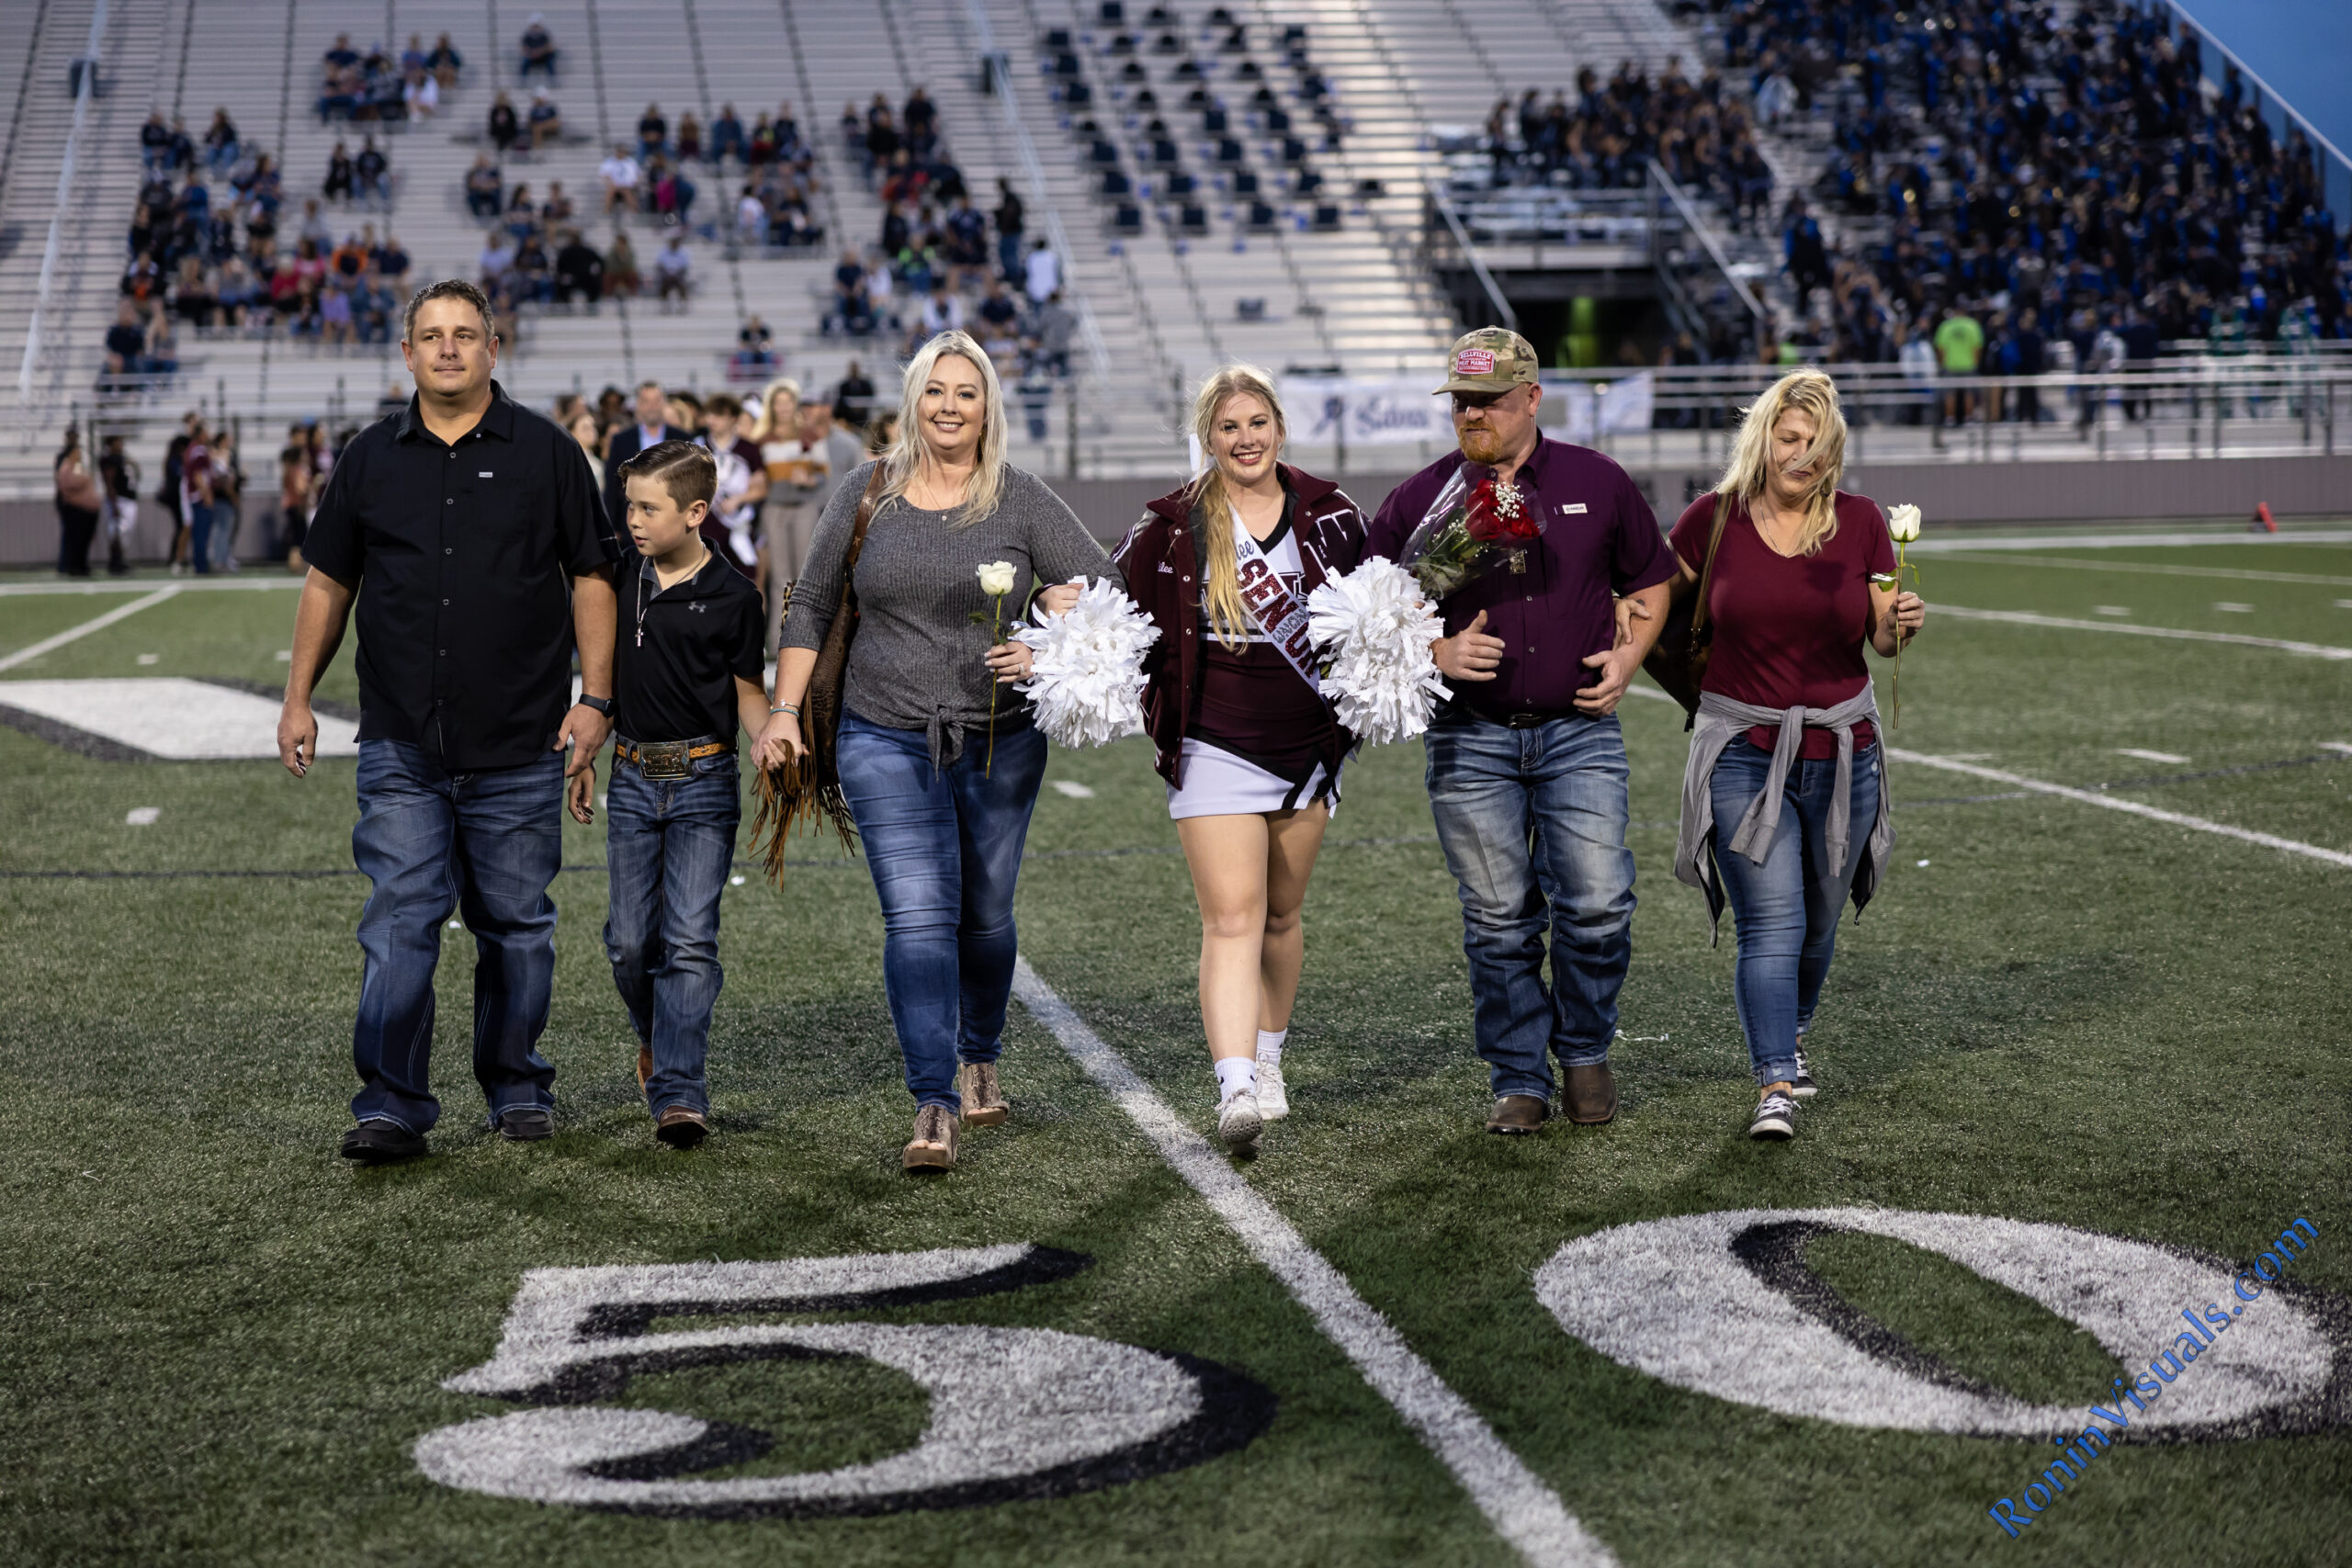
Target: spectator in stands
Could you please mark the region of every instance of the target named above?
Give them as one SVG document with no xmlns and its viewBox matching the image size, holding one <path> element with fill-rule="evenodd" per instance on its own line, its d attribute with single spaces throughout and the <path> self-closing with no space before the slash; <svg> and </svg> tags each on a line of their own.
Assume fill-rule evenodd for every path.
<svg viewBox="0 0 2352 1568">
<path fill-rule="evenodd" d="M 835 418 L 850 425 L 864 428 L 868 423 L 876 391 L 874 384 L 865 377 L 858 361 L 854 359 L 847 362 L 842 379 L 836 387 L 831 405 Z"/>
<path fill-rule="evenodd" d="M 538 221 L 537 211 L 527 183 L 517 183 L 512 189 L 506 200 L 503 226 L 509 237 L 518 243 L 537 230 Z"/>
<path fill-rule="evenodd" d="M 226 107 L 218 107 L 204 139 L 206 164 L 215 175 L 225 175 L 238 163 L 240 152 L 238 134 Z"/>
<path fill-rule="evenodd" d="M 1943 319 L 1934 331 L 1933 341 L 1946 385 L 1944 395 L 1944 423 L 1947 427 L 1965 424 L 1974 407 L 1974 393 L 1954 379 L 1977 375 L 1985 338 L 1982 325 L 1957 303 L 1948 307 Z"/>
<path fill-rule="evenodd" d="M 340 279 L 330 278 L 320 291 L 320 338 L 322 343 L 347 344 L 355 341 L 354 317 L 349 295 Z"/>
<path fill-rule="evenodd" d="M 344 141 L 338 139 L 334 143 L 329 157 L 322 192 L 326 199 L 349 201 L 353 195 L 355 179 L 354 164 Z"/>
<path fill-rule="evenodd" d="M 755 313 L 747 317 L 739 333 L 737 359 L 741 367 L 762 371 L 773 369 L 776 361 L 772 331 L 759 315 Z"/>
<path fill-rule="evenodd" d="M 616 145 L 611 154 L 598 166 L 605 195 L 604 211 L 608 216 L 616 211 L 636 210 L 639 206 L 644 174 L 639 163 L 625 145 Z"/>
<path fill-rule="evenodd" d="M 1784 262 L 1795 288 L 1800 312 L 1808 310 L 1811 292 L 1816 288 L 1827 288 L 1831 281 L 1831 270 L 1820 226 L 1809 213 L 1802 196 L 1792 197 L 1788 210 L 1783 241 Z"/>
<path fill-rule="evenodd" d="M 141 129 L 140 137 L 143 169 L 150 175 L 168 172 L 171 139 L 170 128 L 161 109 L 153 110 Z"/>
<path fill-rule="evenodd" d="M 923 87 L 918 85 L 910 93 L 904 113 L 906 144 L 915 158 L 928 160 L 938 146 L 937 111 Z"/>
<path fill-rule="evenodd" d="M 923 303 L 908 346 L 908 352 L 912 353 L 932 338 L 944 332 L 961 332 L 965 316 L 962 300 L 952 293 L 945 279 L 942 278 L 935 282 L 930 294 Z"/>
<path fill-rule="evenodd" d="M 534 151 L 555 144 L 563 135 L 563 122 L 560 111 L 546 88 L 534 89 L 526 121 L 531 146 Z"/>
<path fill-rule="evenodd" d="M 1021 266 L 1021 243 L 1025 220 L 1023 205 L 1006 177 L 998 178 L 999 201 L 993 215 L 998 235 L 997 254 L 1000 272 L 1005 284 L 1019 288 L 1023 282 Z"/>
<path fill-rule="evenodd" d="M 380 245 L 371 257 L 371 263 L 386 285 L 397 292 L 405 292 L 411 258 L 401 244 L 388 230 Z"/>
<path fill-rule="evenodd" d="M 1077 319 L 1065 304 L 1057 288 L 1034 309 L 1030 325 L 1030 352 L 1035 364 L 1056 378 L 1069 375 L 1069 353 L 1077 330 Z"/>
<path fill-rule="evenodd" d="M 650 194 L 652 209 L 661 216 L 666 225 L 684 226 L 691 224 L 691 208 L 697 193 L 695 186 L 682 166 L 663 157 L 655 159 L 650 171 Z"/>
<path fill-rule="evenodd" d="M 501 91 L 496 96 L 489 113 L 487 133 L 499 156 L 503 158 L 510 152 L 521 135 L 520 120 L 507 93 Z"/>
<path fill-rule="evenodd" d="M 515 263 L 516 248 L 514 241 L 501 229 L 487 234 L 478 259 L 478 273 L 480 284 L 484 293 L 493 295 L 503 286 Z"/>
<path fill-rule="evenodd" d="M 989 279 L 985 295 L 978 310 L 979 330 L 977 335 L 983 348 L 993 359 L 1000 355 L 1000 345 L 1009 352 L 1016 344 L 1020 310 L 1007 292 L 1001 277 Z"/>
<path fill-rule="evenodd" d="M 967 195 L 956 197 L 944 224 L 951 276 L 958 288 L 977 288 L 983 279 L 987 265 L 986 219 L 973 209 Z"/>
<path fill-rule="evenodd" d="M 703 130 L 699 119 L 691 109 L 681 113 L 677 128 L 674 152 L 676 158 L 682 163 L 698 160 L 703 154 Z"/>
<path fill-rule="evenodd" d="M 656 103 L 650 103 L 638 123 L 638 148 L 640 160 L 648 162 L 666 152 L 668 142 L 668 124 Z"/>
<path fill-rule="evenodd" d="M 640 291 L 642 280 L 633 249 L 625 231 L 616 230 L 612 243 L 605 254 L 605 286 L 606 298 L 635 299 Z"/>
<path fill-rule="evenodd" d="M 416 120 L 430 120 L 437 112 L 441 90 L 437 78 L 426 69 L 419 68 L 407 73 L 402 91 L 404 107 L 410 118 Z"/>
<path fill-rule="evenodd" d="M 732 103 L 723 103 L 720 111 L 710 125 L 707 158 L 715 166 L 720 166 L 730 153 L 741 161 L 744 157 L 746 138 L 744 129 Z"/>
<path fill-rule="evenodd" d="M 427 59 L 427 67 L 434 74 L 443 92 L 453 89 L 463 65 L 462 57 L 452 42 L 449 33 L 444 32 L 438 35 L 435 45 Z"/>
<path fill-rule="evenodd" d="M 690 298 L 692 257 L 685 250 L 683 234 L 673 232 L 664 248 L 657 256 L 658 299 L 665 304 L 674 299 L 683 304 Z"/>
<path fill-rule="evenodd" d="M 865 116 L 865 130 L 862 144 L 864 154 L 861 170 L 865 186 L 870 191 L 874 187 L 878 172 L 889 169 L 903 145 L 886 97 L 877 92 Z"/>
<path fill-rule="evenodd" d="M 552 300 L 568 306 L 576 298 L 583 299 L 593 308 L 604 290 L 605 260 L 574 229 L 562 231 L 561 243 L 553 261 Z"/>
<path fill-rule="evenodd" d="M 363 147 L 354 161 L 355 188 L 358 199 L 380 201 L 389 207 L 391 197 L 388 160 L 371 133 L 364 138 Z"/>
<path fill-rule="evenodd" d="M 542 304 L 551 298 L 553 290 L 553 267 L 539 233 L 535 230 L 521 239 L 517 246 L 513 272 L 513 287 L 517 298 Z"/>
<path fill-rule="evenodd" d="M 872 305 L 865 293 L 865 268 L 854 250 L 845 250 L 833 273 L 834 292 L 832 305 L 821 327 L 827 334 L 837 329 L 849 335 L 863 335 L 873 329 Z"/>
<path fill-rule="evenodd" d="M 478 154 L 465 179 L 466 200 L 469 212 L 478 219 L 496 220 L 503 209 L 503 186 L 502 177 L 488 152 Z"/>
<path fill-rule="evenodd" d="M 530 13 L 521 40 L 517 80 L 526 79 L 535 71 L 544 73 L 551 83 L 556 79 L 559 51 L 546 25 L 543 13 Z"/>
<path fill-rule="evenodd" d="M 1041 303 L 1055 294 L 1060 287 L 1060 265 L 1058 257 L 1045 237 L 1041 236 L 1035 242 L 1024 266 L 1024 291 L 1033 303 Z"/>
<path fill-rule="evenodd" d="M 69 578 L 87 579 L 92 575 L 89 558 L 106 495 L 83 452 L 79 426 L 69 423 L 62 448 L 53 461 L 54 505 L 61 525 L 57 571 Z"/>
</svg>

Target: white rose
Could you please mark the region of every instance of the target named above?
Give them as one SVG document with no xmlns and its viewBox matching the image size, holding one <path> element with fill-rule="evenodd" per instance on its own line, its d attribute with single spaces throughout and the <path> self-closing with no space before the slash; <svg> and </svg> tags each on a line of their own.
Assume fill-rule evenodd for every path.
<svg viewBox="0 0 2352 1568">
<path fill-rule="evenodd" d="M 1017 570 L 1010 561 L 1000 561 L 979 564 L 976 570 L 979 583 L 983 592 L 992 597 L 1003 597 L 1014 590 Z"/>
<path fill-rule="evenodd" d="M 1922 521 L 1920 507 L 1906 503 L 1892 507 L 1887 514 L 1891 537 L 1895 543 L 1905 544 L 1917 540 L 1920 535 Z"/>
</svg>

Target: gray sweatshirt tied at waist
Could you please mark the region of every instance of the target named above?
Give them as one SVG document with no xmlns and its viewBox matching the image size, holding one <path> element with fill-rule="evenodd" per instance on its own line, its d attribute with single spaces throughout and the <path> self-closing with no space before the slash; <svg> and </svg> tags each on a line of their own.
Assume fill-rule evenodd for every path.
<svg viewBox="0 0 2352 1568">
<path fill-rule="evenodd" d="M 877 508 L 854 575 L 860 618 L 844 674 L 843 705 L 862 718 L 886 728 L 925 730 L 935 768 L 956 761 L 970 730 L 987 734 L 994 692 L 994 722 L 1001 732 L 1028 725 L 1030 704 L 1012 686 L 998 687 L 984 662 L 999 605 L 979 589 L 976 568 L 1001 559 L 1015 566 L 1015 587 L 1001 602 L 1002 625 L 1010 632 L 1036 586 L 1080 577 L 1123 581 L 1099 544 L 1058 496 L 1036 476 L 1007 466 L 998 509 L 967 526 L 953 526 L 953 513 L 915 508 L 899 497 Z M 842 602 L 846 552 L 873 463 L 842 475 L 818 524 L 782 629 L 782 647 L 818 649 Z"/>
<path fill-rule="evenodd" d="M 1889 785 L 1884 767 L 1883 728 L 1875 707 L 1873 687 L 1868 683 L 1856 696 L 1826 710 L 1801 706 L 1780 710 L 1742 703 L 1714 693 L 1702 693 L 1683 781 L 1680 822 L 1674 861 L 1675 876 L 1705 893 L 1710 908 L 1712 945 L 1724 898 L 1709 851 L 1716 834 L 1711 787 L 1712 773 L 1724 748 L 1745 729 L 1764 725 L 1778 729 L 1770 771 L 1764 786 L 1723 848 L 1762 864 L 1779 823 L 1789 773 L 1798 760 L 1805 727 L 1835 730 L 1838 742 L 1836 784 L 1826 824 L 1822 884 L 1832 888 L 1841 880 L 1853 852 L 1849 813 L 1856 722 L 1868 718 L 1882 733 L 1870 761 L 1879 772 L 1878 813 L 1867 834 L 1850 895 L 1859 914 L 1883 877 L 1894 841 Z"/>
</svg>

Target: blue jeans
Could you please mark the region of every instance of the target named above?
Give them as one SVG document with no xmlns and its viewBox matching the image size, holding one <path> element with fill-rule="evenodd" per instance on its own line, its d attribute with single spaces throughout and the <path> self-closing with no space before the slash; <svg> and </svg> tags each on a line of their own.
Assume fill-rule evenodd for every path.
<svg viewBox="0 0 2352 1568">
<path fill-rule="evenodd" d="M 1741 736 L 1724 748 L 1710 782 L 1716 838 L 1715 863 L 1735 919 L 1736 937 L 1736 1000 L 1758 1086 L 1793 1080 L 1797 1043 L 1810 1023 L 1833 957 L 1837 927 L 1877 814 L 1880 786 L 1878 749 L 1858 749 L 1851 766 L 1849 859 L 1833 884 L 1824 886 L 1826 817 L 1836 785 L 1836 760 L 1797 760 L 1788 775 L 1779 823 L 1761 864 L 1724 846 L 1766 783 L 1772 755 Z"/>
<path fill-rule="evenodd" d="M 1472 988 L 1476 1047 L 1489 1066 L 1494 1094 L 1550 1098 L 1554 1085 L 1546 1047 L 1564 1067 L 1604 1063 L 1617 1028 L 1616 1000 L 1630 961 L 1634 865 L 1626 843 L 1629 772 L 1618 719 L 1566 718 L 1518 730 L 1458 711 L 1442 716 L 1426 733 L 1427 781 L 1441 845 L 1459 889 Z M 1550 929 L 1551 984 L 1543 977 L 1547 916 Z"/>
<path fill-rule="evenodd" d="M 547 891 L 560 864 L 561 754 L 520 766 L 471 773 L 449 773 L 417 747 L 371 739 L 359 748 L 356 787 L 361 816 L 353 836 L 355 863 L 374 885 L 357 926 L 365 964 L 354 1037 L 354 1062 L 363 1087 L 351 1104 L 356 1119 L 385 1119 L 420 1134 L 435 1124 L 440 1108 L 430 1088 L 430 1055 L 435 1022 L 434 980 L 444 921 L 459 907 L 477 944 L 473 1014 L 475 1070 L 494 1122 L 511 1110 L 552 1107 L 554 1068 L 535 1049 L 549 1013 L 557 910 Z"/>
<path fill-rule="evenodd" d="M 905 1064 L 906 1081 L 919 1106 L 936 1104 L 961 1113 L 955 1079 L 958 1062 L 985 1063 L 998 1059 L 1018 944 L 1013 908 L 1019 864 L 1046 761 L 1046 741 L 1032 725 L 998 726 L 992 777 L 984 776 L 989 747 L 985 728 L 967 730 L 962 756 L 944 769 L 933 770 L 925 731 L 879 727 L 844 710 L 837 750 L 843 791 L 856 823 L 885 917 L 885 987 Z"/>
<path fill-rule="evenodd" d="M 219 508 L 209 503 L 191 502 L 187 508 L 190 535 L 190 564 L 195 574 L 209 575 L 212 570 L 210 545 L 212 531 Z"/>
<path fill-rule="evenodd" d="M 652 1048 L 653 1071 L 646 1089 L 654 1115 L 676 1104 L 707 1114 L 708 1099 L 705 1070 L 710 1023 L 723 979 L 717 946 L 721 898 L 730 867 L 741 810 L 738 761 L 732 753 L 695 761 L 684 780 L 648 780 L 636 766 L 616 762 L 607 793 L 610 902 L 604 940 L 617 987 L 639 1040 Z"/>
</svg>

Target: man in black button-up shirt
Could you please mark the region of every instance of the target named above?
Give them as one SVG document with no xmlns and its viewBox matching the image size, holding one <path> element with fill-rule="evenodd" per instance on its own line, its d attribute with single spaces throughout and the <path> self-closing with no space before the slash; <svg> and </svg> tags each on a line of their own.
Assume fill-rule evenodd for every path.
<svg viewBox="0 0 2352 1568">
<path fill-rule="evenodd" d="M 317 729 L 310 697 L 357 600 L 361 706 L 355 861 L 375 885 L 357 930 L 366 960 L 353 1047 L 362 1086 L 343 1154 L 369 1164 L 418 1155 L 439 1111 L 428 1079 L 441 923 L 459 906 L 477 943 L 474 1065 L 496 1127 L 509 1138 L 539 1139 L 552 1131 L 552 1066 L 535 1050 L 551 999 L 555 910 L 547 890 L 559 868 L 565 747 L 574 771 L 590 763 L 607 736 L 616 606 L 608 568 L 616 554 L 592 472 L 576 443 L 550 421 L 513 402 L 492 378 L 497 350 L 484 299 L 470 284 L 446 281 L 423 289 L 410 306 L 401 346 L 418 391 L 408 406 L 365 431 L 341 453 L 304 544 L 307 564 L 279 737 L 282 761 L 299 778 L 314 760 Z M 582 698 L 568 695 L 574 642 L 580 653 Z"/>
</svg>

